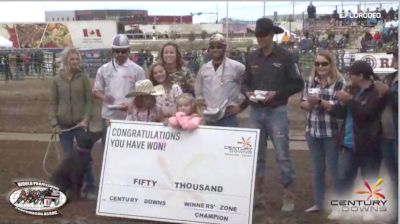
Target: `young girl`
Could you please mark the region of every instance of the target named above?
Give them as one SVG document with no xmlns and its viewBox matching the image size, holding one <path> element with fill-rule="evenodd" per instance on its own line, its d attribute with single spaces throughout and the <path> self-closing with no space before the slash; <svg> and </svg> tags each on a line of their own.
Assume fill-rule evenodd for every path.
<svg viewBox="0 0 400 224">
<path fill-rule="evenodd" d="M 126 95 L 126 97 L 135 97 L 128 109 L 126 120 L 137 121 L 156 122 L 160 122 L 163 120 L 163 116 L 161 110 L 157 107 L 156 102 L 156 96 L 163 94 L 161 91 L 157 91 L 153 86 L 150 80 L 144 79 L 145 80 L 140 80 L 135 83 L 135 91 L 132 92 Z"/>
<path fill-rule="evenodd" d="M 172 84 L 172 82 L 164 67 L 159 63 L 155 63 L 150 67 L 149 72 L 149 78 L 155 86 L 158 85 L 162 86 L 164 90 L 164 94 L 156 97 L 156 102 L 158 107 L 161 108 L 164 117 L 169 117 L 174 115 L 176 111 L 176 107 L 175 100 L 176 102 L 176 97 L 182 94 L 182 90 L 178 84 Z"/>
<path fill-rule="evenodd" d="M 177 128 L 181 128 L 185 130 L 191 130 L 195 129 L 201 124 L 202 120 L 201 116 L 197 113 L 197 111 L 194 97 L 192 95 L 185 93 L 184 93 L 179 96 L 176 98 L 177 110 L 178 111 L 174 116 L 169 118 L 169 123 L 172 127 Z"/>
</svg>

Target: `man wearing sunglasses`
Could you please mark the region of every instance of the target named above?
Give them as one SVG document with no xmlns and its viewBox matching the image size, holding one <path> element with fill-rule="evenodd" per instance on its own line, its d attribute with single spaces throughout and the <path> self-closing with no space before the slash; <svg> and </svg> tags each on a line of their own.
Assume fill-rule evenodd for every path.
<svg viewBox="0 0 400 224">
<path fill-rule="evenodd" d="M 255 34 L 259 45 L 258 49 L 250 53 L 246 61 L 246 70 L 242 87 L 251 99 L 250 106 L 250 123 L 252 127 L 260 129 L 260 139 L 257 162 L 256 192 L 256 208 L 265 208 L 264 184 L 264 180 L 266 165 L 266 146 L 267 138 L 270 137 L 273 143 L 275 150 L 276 160 L 280 168 L 282 184 L 284 188 L 282 211 L 290 212 L 294 210 L 294 202 L 293 185 L 295 178 L 295 172 L 289 149 L 289 124 L 286 105 L 290 96 L 302 90 L 304 85 L 293 56 L 289 51 L 275 44 L 273 40 L 275 34 L 284 33 L 283 29 L 274 25 L 270 19 L 264 18 L 259 18 L 256 23 Z M 267 91 L 260 95 L 256 92 Z"/>
<path fill-rule="evenodd" d="M 240 92 L 241 87 L 240 82 L 244 74 L 245 66 L 242 64 L 225 56 L 227 43 L 225 37 L 221 34 L 217 33 L 210 38 L 209 45 L 211 60 L 201 67 L 196 78 L 195 89 L 195 93 L 197 101 L 202 107 L 205 120 L 208 126 L 209 125 L 231 127 L 238 127 L 238 120 L 236 114 L 238 113 L 247 107 L 247 101 L 245 95 Z"/>
<path fill-rule="evenodd" d="M 128 93 L 133 91 L 136 82 L 145 78 L 144 70 L 140 66 L 129 60 L 129 40 L 127 36 L 123 34 L 118 34 L 113 38 L 112 49 L 113 57 L 111 61 L 103 65 L 98 69 L 95 82 L 93 88 L 93 93 L 96 98 L 102 101 L 102 111 L 101 113 L 103 121 L 103 128 L 102 143 L 104 148 L 108 120 L 112 119 L 121 120 L 125 120 L 130 99 L 125 97 Z"/>
</svg>

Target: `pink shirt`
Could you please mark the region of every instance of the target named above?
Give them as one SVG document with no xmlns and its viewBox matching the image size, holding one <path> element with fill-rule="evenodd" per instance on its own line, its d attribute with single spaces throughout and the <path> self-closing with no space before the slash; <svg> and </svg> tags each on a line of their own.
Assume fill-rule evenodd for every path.
<svg viewBox="0 0 400 224">
<path fill-rule="evenodd" d="M 195 116 L 187 115 L 182 112 L 177 112 L 175 116 L 169 118 L 169 123 L 172 127 L 177 128 L 181 128 L 185 130 L 193 130 L 197 128 L 200 124 L 202 120 L 202 118 L 198 116 L 194 115 Z"/>
</svg>

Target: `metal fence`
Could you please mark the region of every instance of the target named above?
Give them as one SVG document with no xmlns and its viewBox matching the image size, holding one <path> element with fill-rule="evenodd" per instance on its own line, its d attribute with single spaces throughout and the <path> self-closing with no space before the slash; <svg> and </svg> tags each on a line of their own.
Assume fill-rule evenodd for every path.
<svg viewBox="0 0 400 224">
<path fill-rule="evenodd" d="M 20 49 L 16 50 L 0 50 L 0 80 L 4 80 L 13 79 L 18 80 L 26 78 L 42 78 L 55 76 L 59 67 L 60 55 L 61 49 L 55 50 L 39 50 Z M 107 63 L 112 58 L 110 49 L 98 49 L 94 50 L 81 50 L 82 62 L 82 69 L 86 72 L 94 79 L 98 68 L 103 64 Z M 312 70 L 315 55 L 315 51 L 293 51 L 297 63 L 302 77 L 307 80 L 310 75 Z M 335 51 L 334 54 L 338 68 L 341 73 L 346 73 L 349 66 L 355 59 L 355 53 L 349 53 L 345 56 L 343 51 Z M 201 53 L 194 53 L 194 58 L 189 59 L 185 57 L 187 53 L 183 53 L 184 57 L 187 61 L 188 68 L 195 74 L 196 74 L 200 66 L 206 61 Z M 244 52 L 237 50 L 235 54 L 230 54 L 231 58 L 245 64 Z M 144 63 L 143 68 L 147 71 L 147 63 Z M 38 51 L 39 56 L 35 55 Z M 154 61 L 157 59 L 154 56 Z M 26 58 L 28 54 L 30 57 Z"/>
<path fill-rule="evenodd" d="M 53 49 L 49 50 L 41 49 L 14 49 L 10 50 L 0 50 L 0 80 L 21 80 L 27 78 L 42 78 L 55 76 L 60 65 L 60 54 L 63 49 Z M 95 77 L 98 68 L 103 64 L 109 61 L 111 57 L 111 51 L 108 49 L 98 49 L 94 50 L 81 50 L 82 62 L 82 67 L 84 71 L 88 73 L 91 77 Z"/>
</svg>

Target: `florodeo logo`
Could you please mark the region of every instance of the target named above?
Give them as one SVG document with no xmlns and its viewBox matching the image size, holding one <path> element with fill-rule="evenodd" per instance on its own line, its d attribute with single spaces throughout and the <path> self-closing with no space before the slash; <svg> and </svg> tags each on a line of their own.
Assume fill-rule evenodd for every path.
<svg viewBox="0 0 400 224">
<path fill-rule="evenodd" d="M 375 184 L 373 188 L 372 189 L 367 181 L 364 181 L 364 185 L 367 189 L 367 191 L 363 190 L 357 190 L 353 193 L 360 194 L 367 194 L 368 196 L 367 200 L 370 200 L 371 198 L 379 200 L 380 199 L 385 199 L 385 197 L 381 192 L 382 189 L 381 188 L 377 188 L 383 183 L 383 179 L 381 177 Z"/>
<path fill-rule="evenodd" d="M 58 188 L 54 186 L 43 182 L 33 181 L 20 181 L 14 183 L 19 187 L 9 194 L 9 200 L 16 210 L 32 215 L 41 216 L 52 216 L 61 214 L 57 209 L 62 207 L 66 203 L 67 199 L 63 192 L 61 192 Z"/>
<path fill-rule="evenodd" d="M 353 196 L 359 195 L 363 195 L 367 194 L 369 196 L 365 199 L 358 197 L 353 197 L 349 200 L 331 200 L 331 206 L 338 209 L 338 211 L 348 214 L 351 213 L 363 213 L 368 212 L 381 213 L 388 212 L 388 206 L 386 198 L 382 192 L 382 189 L 378 187 L 385 181 L 381 178 L 376 181 L 375 185 L 371 189 L 371 187 L 367 181 L 364 181 L 363 184 L 366 188 L 366 190 L 355 190 Z"/>
<path fill-rule="evenodd" d="M 248 138 L 242 137 L 238 142 L 237 140 L 237 145 L 227 145 L 223 148 L 229 151 L 225 152 L 225 155 L 235 156 L 239 156 L 248 157 L 252 155 L 253 150 L 251 142 L 251 137 L 246 137 Z"/>
<path fill-rule="evenodd" d="M 354 13 L 348 12 L 340 13 L 339 14 L 339 18 L 343 18 L 341 19 L 348 18 L 352 18 L 359 19 L 357 18 L 364 19 L 377 19 L 381 18 L 381 13 L 379 12 L 356 12 Z"/>
</svg>

